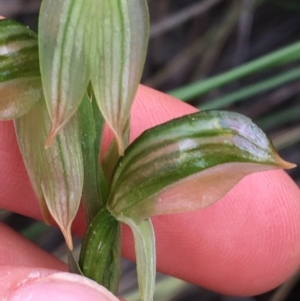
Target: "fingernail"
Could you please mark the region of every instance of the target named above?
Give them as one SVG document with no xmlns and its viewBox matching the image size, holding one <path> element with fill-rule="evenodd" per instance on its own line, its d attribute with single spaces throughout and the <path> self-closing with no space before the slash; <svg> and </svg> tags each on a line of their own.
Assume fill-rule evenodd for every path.
<svg viewBox="0 0 300 301">
<path fill-rule="evenodd" d="M 84 300 L 89 301 L 119 301 L 116 297 L 105 288 L 99 285 L 95 282 L 82 276 L 74 274 L 59 272 L 61 273 L 55 273 L 40 279 L 29 280 L 28 282 L 22 283 L 12 292 L 11 291 L 8 297 L 4 301 L 21 301 L 25 300 L 30 301 L 41 301 L 39 300 L 48 301 L 61 301 L 80 301 Z"/>
</svg>

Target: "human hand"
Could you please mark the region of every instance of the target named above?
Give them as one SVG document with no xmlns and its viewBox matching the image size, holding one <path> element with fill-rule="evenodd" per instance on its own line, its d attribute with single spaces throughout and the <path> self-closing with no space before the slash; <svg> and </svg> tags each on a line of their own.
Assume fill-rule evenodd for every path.
<svg viewBox="0 0 300 301">
<path fill-rule="evenodd" d="M 221 200 L 212 206 L 196 212 L 158 217 L 153 218 L 157 243 L 157 266 L 159 270 L 216 291 L 232 295 L 251 295 L 261 293 L 277 286 L 289 277 L 298 268 L 300 259 L 300 190 L 282 170 L 257 173 L 246 177 Z M 96 297 L 94 290 L 83 284 L 79 286 L 78 281 L 57 280 L 54 275 L 55 271 L 66 271 L 67 267 L 59 261 L 36 247 L 2 224 L 0 230 L 1 243 L 0 248 L 0 295 L 13 294 L 6 300 L 16 300 L 11 296 L 22 293 L 35 296 L 29 300 L 83 300 L 83 295 L 85 300 L 106 300 L 101 297 Z M 13 124 L 9 122 L 0 122 L 0 207 L 39 219 L 41 219 L 38 203 L 31 188 L 19 151 L 14 132 Z M 132 140 L 145 129 L 168 120 L 185 114 L 192 113 L 195 109 L 166 95 L 145 87 L 140 86 L 132 111 Z M 134 250 L 130 230 L 124 226 L 123 237 L 123 255 L 134 260 Z M 80 213 L 74 224 L 73 231 L 79 235 L 83 235 L 84 231 L 83 217 Z M 111 136 L 106 132 L 104 145 L 108 144 Z"/>
</svg>

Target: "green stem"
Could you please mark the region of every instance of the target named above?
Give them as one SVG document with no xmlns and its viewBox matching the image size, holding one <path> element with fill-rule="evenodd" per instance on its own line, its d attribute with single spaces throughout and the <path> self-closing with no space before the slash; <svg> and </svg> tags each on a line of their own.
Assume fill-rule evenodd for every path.
<svg viewBox="0 0 300 301">
<path fill-rule="evenodd" d="M 272 68 L 300 59 L 300 41 L 286 47 L 254 60 L 241 66 L 234 69 L 208 79 L 199 81 L 177 89 L 170 91 L 169 94 L 177 98 L 187 101 L 204 94 L 212 90 L 229 83 L 246 76 L 263 70 Z"/>
<path fill-rule="evenodd" d="M 134 237 L 135 249 L 136 254 L 137 266 L 138 281 L 141 298 L 142 301 L 152 301 L 154 293 L 156 270 L 156 262 L 155 243 L 155 239 L 153 227 L 150 219 L 145 220 L 138 224 L 135 223 L 132 219 L 121 216 L 117 218 L 123 222 L 127 224 L 131 229 L 133 233 Z"/>
<path fill-rule="evenodd" d="M 278 75 L 266 80 L 249 86 L 241 89 L 237 91 L 216 99 L 200 105 L 201 110 L 214 109 L 220 108 L 243 100 L 250 97 L 255 95 L 275 88 L 286 83 L 300 78 L 300 68 L 295 68 L 295 69 L 288 71 L 283 74 Z"/>
</svg>

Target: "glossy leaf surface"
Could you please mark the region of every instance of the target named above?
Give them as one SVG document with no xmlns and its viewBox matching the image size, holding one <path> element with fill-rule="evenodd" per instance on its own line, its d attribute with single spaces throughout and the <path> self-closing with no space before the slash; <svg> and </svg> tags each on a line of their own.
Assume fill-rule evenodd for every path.
<svg viewBox="0 0 300 301">
<path fill-rule="evenodd" d="M 291 168 L 293 165 L 281 159 L 276 152 L 272 144 L 264 133 L 248 118 L 237 113 L 222 111 L 204 111 L 176 119 L 146 131 L 126 150 L 124 157 L 120 159 L 113 177 L 109 207 L 110 211 L 116 216 L 125 216 L 139 222 L 153 215 L 166 214 L 200 209 L 212 204 L 223 196 L 246 175 L 254 172 L 278 168 Z"/>
<path fill-rule="evenodd" d="M 0 119 L 14 119 L 28 112 L 31 107 L 38 101 L 42 99 L 42 91 L 38 55 L 37 37 L 35 33 L 30 30 L 25 26 L 14 21 L 5 19 L 0 21 Z"/>
<path fill-rule="evenodd" d="M 57 137 L 51 147 L 44 149 L 44 142 L 49 128 L 50 120 L 46 107 L 45 102 L 40 101 L 26 114 L 15 120 L 15 124 L 18 141 L 26 168 L 35 191 L 39 199 L 42 211 L 45 212 L 45 203 L 52 216 L 59 226 L 63 234 L 70 249 L 72 248 L 71 225 L 78 209 L 81 197 L 83 182 L 83 168 L 79 129 L 77 117 L 75 115 Z"/>
<path fill-rule="evenodd" d="M 116 294 L 117 294 L 121 271 L 120 258 L 121 254 L 120 223 L 104 208 L 102 208 L 89 225 L 84 238 L 81 251 L 79 264 L 82 271 L 86 277 L 94 280 Z"/>
<path fill-rule="evenodd" d="M 47 104 L 52 120 L 52 127 L 48 140 L 48 145 L 60 129 L 76 111 L 87 87 L 88 81 L 91 80 L 98 105 L 105 119 L 111 127 L 118 145 L 119 152 L 123 153 L 128 140 L 130 108 L 140 80 L 145 58 L 148 36 L 148 16 L 146 0 L 123 0 L 105 1 L 91 0 L 87 6 L 85 0 L 44 0 L 41 9 L 39 27 L 39 42 L 42 78 Z"/>
</svg>

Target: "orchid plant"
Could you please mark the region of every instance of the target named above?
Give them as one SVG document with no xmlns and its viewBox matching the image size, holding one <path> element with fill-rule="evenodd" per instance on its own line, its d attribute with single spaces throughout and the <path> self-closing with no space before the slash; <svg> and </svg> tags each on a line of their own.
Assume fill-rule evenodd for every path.
<svg viewBox="0 0 300 301">
<path fill-rule="evenodd" d="M 245 176 L 251 173 L 278 168 L 290 168 L 294 166 L 280 158 L 267 136 L 248 118 L 237 113 L 222 111 L 205 111 L 181 117 L 147 130 L 129 145 L 130 120 L 130 110 L 140 81 L 146 54 L 149 31 L 149 20 L 146 0 L 113 0 L 109 1 L 89 0 L 44 0 L 40 11 L 38 35 L 23 25 L 11 20 L 0 20 L 0 120 L 14 120 L 19 146 L 45 221 L 50 224 L 53 218 L 61 229 L 69 249 L 73 248 L 71 226 L 82 200 L 88 226 L 83 241 L 79 262 L 70 254 L 70 270 L 93 279 L 113 292 L 117 293 L 120 274 L 120 240 L 122 223 L 128 224 L 134 235 L 139 286 L 142 300 L 149 301 L 153 299 L 156 266 L 155 255 L 155 238 L 151 220 L 151 216 L 197 210 L 213 204 L 223 196 Z M 99 161 L 103 128 L 105 123 L 110 127 L 114 138 L 103 160 Z"/>
</svg>

